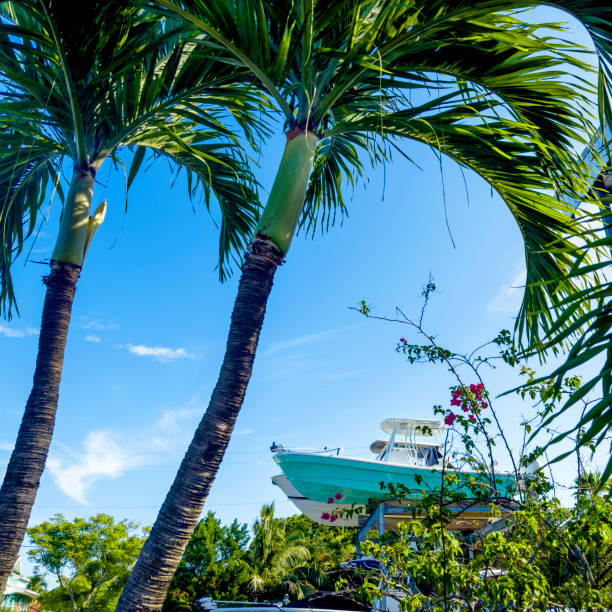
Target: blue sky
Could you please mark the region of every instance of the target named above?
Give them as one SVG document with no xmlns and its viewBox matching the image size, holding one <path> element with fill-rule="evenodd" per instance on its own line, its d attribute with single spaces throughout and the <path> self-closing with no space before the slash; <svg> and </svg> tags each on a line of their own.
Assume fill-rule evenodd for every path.
<svg viewBox="0 0 612 612">
<path fill-rule="evenodd" d="M 369 456 L 368 445 L 380 435 L 379 422 L 388 417 L 431 417 L 433 404 L 447 405 L 452 380 L 442 367 L 411 366 L 393 351 L 398 337 L 416 338 L 400 326 L 366 319 L 348 308 L 364 299 L 381 315 L 392 315 L 396 306 L 415 316 L 420 308 L 420 290 L 431 272 L 440 290 L 427 312 L 425 323 L 444 346 L 465 352 L 493 337 L 502 327 L 511 329 L 521 296 L 524 271 L 522 240 L 506 206 L 479 177 L 467 174 L 469 204 L 460 170 L 446 159 L 443 164 L 426 148 L 412 143 L 406 148 L 423 170 L 401 159 L 371 174 L 368 183 L 353 192 L 349 217 L 325 235 L 295 239 L 285 264 L 279 269 L 269 304 L 253 376 L 230 447 L 206 505 L 224 520 L 252 521 L 262 504 L 276 500 L 279 514 L 293 514 L 293 507 L 269 480 L 277 472 L 268 449 L 273 441 L 300 447 L 344 446 L 346 454 Z M 107 162 L 99 172 L 93 205 L 108 198 L 109 213 L 92 244 L 76 294 L 66 356 L 55 436 L 30 523 L 37 524 L 59 511 L 69 518 L 103 512 L 151 525 L 215 383 L 222 358 L 238 276 L 219 284 L 216 270 L 217 232 L 211 217 L 199 203 L 193 212 L 182 180 L 170 189 L 172 174 L 162 161 L 138 177 L 129 194 L 128 213 L 124 214 L 124 176 Z M 51 256 L 59 211 L 55 202 L 26 263 L 22 255 L 13 267 L 21 317 L 0 323 L 0 371 L 4 372 L 0 410 L 0 473 L 8 459 L 31 383 L 44 290 L 41 279 L 47 268 L 34 262 Z M 519 445 L 519 414 L 531 408 L 513 396 L 497 400 L 498 411 L 512 441 Z M 261 155 L 258 177 L 268 189 L 285 139 L 278 136 Z M 500 367 L 488 376 L 488 387 L 495 396 L 516 384 L 517 376 Z M 560 480 L 570 484 L 572 464 L 556 469 Z M 445 221 L 443 184 L 450 229 L 457 248 L 452 245 Z M 500 451 L 500 466 L 508 465 Z"/>
</svg>

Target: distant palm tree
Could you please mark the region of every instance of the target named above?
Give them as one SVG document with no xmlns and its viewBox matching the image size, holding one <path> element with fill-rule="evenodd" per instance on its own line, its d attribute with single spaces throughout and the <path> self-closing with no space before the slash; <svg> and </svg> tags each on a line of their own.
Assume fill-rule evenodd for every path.
<svg viewBox="0 0 612 612">
<path fill-rule="evenodd" d="M 403 140 L 417 141 L 480 175 L 505 201 L 524 239 L 528 282 L 517 327 L 537 342 L 539 325 L 548 326 L 555 313 L 548 309 L 577 289 L 566 275 L 579 251 L 565 236 L 569 226 L 569 209 L 552 195 L 554 190 L 576 194 L 586 186 L 572 147 L 574 141 L 584 141 L 583 128 L 589 127 L 584 108 L 588 88 L 572 74 L 585 66 L 569 54 L 570 46 L 549 36 L 551 30 L 524 23 L 511 11 L 540 4 L 532 0 L 419 0 L 408 2 L 368 0 L 149 0 L 148 7 L 199 28 L 201 47 L 228 54 L 228 63 L 243 66 L 283 119 L 287 142 L 258 230 L 246 253 L 223 363 L 211 400 L 122 595 L 117 611 L 158 610 L 215 478 L 243 402 L 276 269 L 287 255 L 296 227 L 326 229 L 346 211 L 345 191 L 366 175 L 365 162 L 375 165 L 402 151 Z M 612 28 L 609 3 L 578 0 L 555 0 L 545 3 L 572 11 L 592 35 L 602 60 L 600 95 L 609 107 Z M 386 237 L 372 235 L 372 246 Z M 409 177 L 405 194 L 410 197 Z M 552 242 L 558 248 L 546 251 Z"/>
<path fill-rule="evenodd" d="M 253 525 L 254 536 L 249 551 L 249 561 L 252 566 L 248 589 L 257 599 L 264 594 L 271 594 L 288 593 L 295 597 L 303 596 L 304 588 L 310 585 L 301 577 L 309 563 L 311 555 L 306 545 L 302 542 L 299 534 L 287 530 L 286 521 L 274 517 L 274 503 L 262 507 L 260 515 Z"/>
<path fill-rule="evenodd" d="M 0 99 L 0 303 L 8 315 L 15 304 L 10 268 L 25 239 L 35 229 L 41 205 L 52 188 L 64 199 L 62 216 L 48 276 L 44 278 L 46 289 L 34 380 L 17 439 L 0 492 L 0 593 L 3 589 L 21 544 L 45 463 L 54 426 L 65 347 L 75 289 L 92 236 L 105 216 L 106 202 L 90 212 L 97 172 L 106 159 L 119 164 L 119 147 L 136 147 L 126 180 L 129 188 L 140 167 L 146 150 L 168 159 L 187 174 L 190 195 L 202 187 L 208 207 L 212 194 L 217 198 L 222 214 L 219 251 L 222 272 L 229 252 L 242 249 L 257 217 L 257 201 L 250 174 L 233 133 L 226 126 L 231 116 L 234 126 L 243 125 L 252 101 L 242 87 L 232 85 L 234 68 L 213 63 L 213 53 L 192 63 L 189 52 L 178 36 L 183 26 L 166 22 L 118 0 L 90 0 L 77 6 L 62 0 L 23 0 L 0 3 L 0 80 L 3 89 Z M 60 178 L 64 162 L 72 164 L 69 190 L 64 195 Z"/>
<path fill-rule="evenodd" d="M 27 588 L 37 593 L 42 593 L 47 591 L 48 586 L 46 581 L 44 577 L 40 574 L 35 573 L 30 579 L 27 584 Z"/>
</svg>

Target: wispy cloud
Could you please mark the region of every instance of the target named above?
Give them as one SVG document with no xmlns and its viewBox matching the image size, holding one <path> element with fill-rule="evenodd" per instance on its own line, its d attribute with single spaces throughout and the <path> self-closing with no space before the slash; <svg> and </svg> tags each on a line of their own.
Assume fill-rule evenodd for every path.
<svg viewBox="0 0 612 612">
<path fill-rule="evenodd" d="M 181 429 L 186 420 L 192 420 L 198 415 L 202 414 L 202 407 L 189 406 L 181 408 L 165 410 L 155 424 L 155 429 L 165 434 L 163 438 L 155 439 L 153 442 L 154 447 L 158 449 L 165 448 L 169 443 L 171 447 L 175 445 L 177 436 L 180 437 Z M 185 441 L 188 438 L 184 436 Z"/>
<path fill-rule="evenodd" d="M 125 452 L 125 448 L 113 431 L 93 431 L 86 437 L 84 444 L 84 452 L 73 459 L 60 458 L 52 454 L 47 461 L 47 468 L 54 478 L 57 485 L 65 494 L 80 503 L 87 504 L 86 493 L 88 488 L 101 478 L 116 478 L 122 475 L 125 471 L 139 467 L 142 458 Z"/>
<path fill-rule="evenodd" d="M 131 353 L 140 357 L 150 357 L 160 362 L 167 362 L 178 359 L 193 359 L 196 357 L 183 348 L 174 349 L 166 347 L 125 344 L 121 346 Z"/>
<path fill-rule="evenodd" d="M 90 432 L 85 438 L 82 451 L 61 447 L 62 455 L 53 448 L 46 466 L 60 490 L 75 501 L 87 505 L 90 490 L 99 480 L 119 478 L 129 471 L 147 466 L 155 466 L 175 460 L 177 464 L 203 408 L 187 406 L 183 408 L 168 410 L 151 426 L 138 432 L 118 432 L 111 430 L 98 430 Z M 175 458 L 169 459 L 168 454 L 176 454 Z"/>
<path fill-rule="evenodd" d="M 259 364 L 260 370 L 259 380 L 263 381 L 286 380 L 296 376 L 304 376 L 307 372 L 311 373 L 320 371 L 324 363 L 321 359 L 303 357 L 298 354 L 289 354 L 275 360 L 263 361 Z"/>
<path fill-rule="evenodd" d="M 498 292 L 488 305 L 488 311 L 492 312 L 507 313 L 511 313 L 515 314 L 518 312 L 521 302 L 523 296 L 526 276 L 526 272 L 523 267 L 515 276 L 513 280 L 508 285 L 504 284 L 499 288 Z"/>
<path fill-rule="evenodd" d="M 0 322 L 0 335 L 11 338 L 22 338 L 34 336 L 37 336 L 39 332 L 34 328 L 27 327 L 23 329 L 19 329 L 8 326 Z"/>
<path fill-rule="evenodd" d="M 14 443 L 13 442 L 5 441 L 0 440 L 0 451 L 12 451 L 14 447 Z"/>
<path fill-rule="evenodd" d="M 250 435 L 254 433 L 254 429 L 250 429 L 246 428 L 248 429 L 238 429 L 233 432 L 234 437 L 235 436 L 241 436 Z"/>
<path fill-rule="evenodd" d="M 334 372 L 329 372 L 322 374 L 318 377 L 321 380 L 332 382 L 350 379 L 362 375 L 366 375 L 369 373 L 365 370 L 346 370 L 342 371 Z"/>
<path fill-rule="evenodd" d="M 79 316 L 76 323 L 79 328 L 95 331 L 113 330 L 119 328 L 119 325 L 113 322 L 105 322 L 98 319 L 92 319 L 86 316 Z"/>
<path fill-rule="evenodd" d="M 165 363 L 179 359 L 196 359 L 195 355 L 189 352 L 184 347 L 174 348 L 159 346 L 150 346 L 142 344 L 137 344 L 127 343 L 125 344 L 114 344 L 114 349 L 126 350 L 132 354 L 141 357 L 148 357 L 160 362 Z M 85 342 L 96 343 L 103 343 L 103 338 L 97 334 L 86 334 L 83 338 Z M 97 326 L 92 329 L 99 329 Z M 109 329 L 108 326 L 102 329 Z"/>
<path fill-rule="evenodd" d="M 325 339 L 349 329 L 349 327 L 343 327 L 316 333 L 301 336 L 288 340 L 275 343 L 262 352 L 259 356 L 260 359 L 280 352 L 292 348 L 319 341 Z"/>
</svg>

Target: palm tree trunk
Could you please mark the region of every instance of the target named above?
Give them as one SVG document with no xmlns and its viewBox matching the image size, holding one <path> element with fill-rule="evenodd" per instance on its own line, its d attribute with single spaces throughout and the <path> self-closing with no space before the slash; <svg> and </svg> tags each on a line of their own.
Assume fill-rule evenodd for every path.
<svg viewBox="0 0 612 612">
<path fill-rule="evenodd" d="M 0 492 L 0 593 L 4 592 L 8 578 L 16 560 L 27 526 L 46 461 L 54 427 L 65 348 L 76 284 L 80 274 L 81 266 L 51 260 L 51 273 L 44 280 L 47 287 L 43 310 L 38 352 L 32 390 L 28 399 L 14 449 L 11 456 Z"/>
<path fill-rule="evenodd" d="M 147 540 L 117 604 L 116 612 L 153 612 L 161 609 L 170 583 L 197 522 L 228 445 L 250 379 L 258 341 L 275 272 L 288 250 L 302 210 L 318 136 L 302 129 L 294 129 L 286 133 L 287 142 L 255 239 L 246 255 L 232 316 L 224 360 L 207 410 L 197 429 Z"/>
<path fill-rule="evenodd" d="M 268 237 L 259 236 L 253 242 L 244 262 L 237 296 L 232 315 L 225 355 L 217 383 L 206 412 L 197 429 L 154 525 L 116 607 L 116 612 L 133 611 L 151 612 L 161 609 L 168 587 L 202 511 L 203 506 L 221 463 L 242 404 L 251 374 L 258 341 L 275 272 L 284 256 Z"/>
<path fill-rule="evenodd" d="M 82 267 L 85 250 L 94 230 L 89 215 L 93 192 L 95 170 L 79 168 L 74 173 L 66 199 L 59 231 L 50 266 L 50 274 L 43 279 L 47 287 L 43 310 L 37 358 L 32 388 L 14 447 L 0 492 L 0 594 L 3 593 L 23 540 L 47 457 L 54 428 L 65 349 L 75 289 Z"/>
</svg>

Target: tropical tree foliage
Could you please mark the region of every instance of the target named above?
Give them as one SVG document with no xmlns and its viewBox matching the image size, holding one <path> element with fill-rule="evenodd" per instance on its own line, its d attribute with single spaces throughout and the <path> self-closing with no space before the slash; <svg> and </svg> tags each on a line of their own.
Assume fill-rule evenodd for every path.
<svg viewBox="0 0 612 612">
<path fill-rule="evenodd" d="M 185 0 L 151 0 L 146 7 L 193 27 L 200 50 L 215 52 L 231 66 L 239 65 L 249 73 L 251 82 L 269 101 L 286 129 L 287 143 L 255 237 L 246 254 L 222 368 L 211 401 L 119 603 L 119 611 L 137 608 L 160 609 L 164 587 L 178 563 L 217 472 L 246 392 L 268 298 L 276 269 L 286 255 L 297 226 L 309 232 L 330 227 L 347 209 L 346 190 L 367 175 L 366 165 L 388 161 L 395 151 L 407 156 L 405 141 L 419 142 L 480 175 L 497 191 L 508 206 L 524 238 L 528 282 L 518 327 L 536 341 L 541 327 L 549 329 L 560 301 L 581 286 L 566 274 L 582 250 L 567 238 L 571 209 L 552 193 L 584 194 L 587 178 L 573 152 L 574 142 L 587 142 L 590 127 L 586 105 L 591 89 L 584 75 L 588 67 L 571 54 L 575 47 L 561 38 L 560 29 L 552 23 L 539 27 L 522 21 L 518 10 L 538 3 L 526 1 L 436 1 L 400 3 L 390 1 L 280 2 L 273 0 Z M 612 22 L 604 22 L 590 3 L 561 1 L 553 4 L 574 12 L 596 40 L 602 63 L 600 82 L 603 102 L 609 106 L 607 62 L 612 56 L 609 44 Z"/>
<path fill-rule="evenodd" d="M 33 546 L 28 552 L 29 559 L 36 564 L 38 570 L 51 574 L 59 584 L 56 588 L 42 594 L 37 599 L 44 609 L 60 611 L 112 611 L 145 538 L 136 532 L 137 525 L 126 521 L 116 523 L 112 516 L 99 514 L 88 519 L 77 518 L 69 522 L 59 513 L 50 520 L 28 530 Z"/>
<path fill-rule="evenodd" d="M 593 477 L 585 485 L 572 508 L 561 508 L 558 499 L 528 496 L 511 518 L 466 540 L 457 534 L 446 531 L 435 509 L 426 520 L 401 522 L 397 532 L 380 541 L 369 540 L 363 550 L 379 561 L 383 569 L 366 575 L 360 593 L 371 601 L 393 593 L 401 602 L 401 609 L 407 612 L 425 609 L 446 610 L 502 609 L 509 608 L 521 610 L 562 608 L 567 609 L 605 609 L 612 605 L 612 566 L 609 561 L 612 542 L 609 529 L 611 507 L 608 490 L 603 498 L 594 492 L 598 485 Z"/>
<path fill-rule="evenodd" d="M 337 578 L 340 574 L 339 563 L 350 558 L 354 552 L 354 530 L 345 528 L 333 528 L 317 524 L 302 516 L 294 516 L 284 519 L 274 518 L 274 504 L 262 506 L 260 515 L 255 521 L 250 534 L 247 525 L 234 521 L 224 527 L 211 511 L 198 523 L 173 580 L 163 609 L 169 611 L 197 610 L 197 600 L 205 596 L 218 600 L 241 600 L 280 601 L 286 593 L 294 600 L 320 590 L 333 590 Z"/>
<path fill-rule="evenodd" d="M 196 601 L 203 597 L 210 597 L 221 600 L 239 600 L 246 599 L 247 587 L 249 575 L 249 565 L 246 558 L 250 536 L 246 524 L 240 524 L 236 521 L 224 527 L 211 511 L 196 526 L 174 577 L 164 606 L 164 610 L 198 610 Z"/>
<path fill-rule="evenodd" d="M 44 278 L 47 287 L 33 386 L 0 494 L 0 587 L 2 591 L 21 542 L 45 462 L 54 425 L 66 340 L 75 288 L 89 244 L 106 211 L 106 202 L 91 212 L 96 174 L 106 158 L 121 166 L 121 147 L 133 148 L 133 160 L 125 181 L 129 187 L 141 166 L 146 151 L 166 159 L 186 173 L 190 196 L 201 194 L 208 208 L 216 201 L 220 208 L 220 271 L 225 275 L 227 258 L 234 250 L 242 248 L 257 218 L 257 200 L 251 176 L 236 136 L 227 126 L 244 126 L 253 100 L 240 85 L 235 85 L 234 68 L 215 65 L 213 54 L 192 59 L 185 42 L 180 42 L 181 27 L 118 1 L 91 1 L 77 11 L 71 4 L 57 0 L 0 1 L 0 123 L 3 135 L 0 151 L 0 306 L 7 315 L 16 304 L 10 267 L 44 215 L 40 209 L 51 191 L 64 203 L 56 245 L 51 258 L 49 275 Z M 69 176 L 67 192 L 61 178 L 65 172 Z"/>
</svg>

